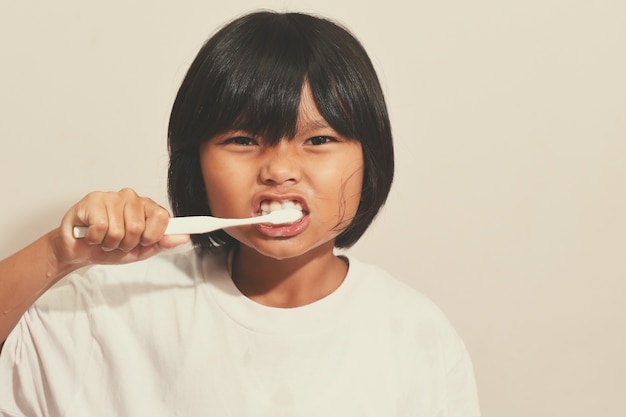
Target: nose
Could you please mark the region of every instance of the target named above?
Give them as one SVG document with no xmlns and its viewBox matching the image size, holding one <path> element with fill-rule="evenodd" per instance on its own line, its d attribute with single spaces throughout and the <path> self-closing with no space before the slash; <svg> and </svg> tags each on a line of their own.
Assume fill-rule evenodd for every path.
<svg viewBox="0 0 626 417">
<path fill-rule="evenodd" d="M 294 151 L 292 149 L 294 145 L 285 140 L 281 140 L 278 144 L 267 149 L 264 153 L 266 154 L 260 170 L 260 180 L 263 184 L 272 185 L 281 185 L 285 184 L 296 183 L 300 180 L 301 172 L 301 168 Z"/>
</svg>

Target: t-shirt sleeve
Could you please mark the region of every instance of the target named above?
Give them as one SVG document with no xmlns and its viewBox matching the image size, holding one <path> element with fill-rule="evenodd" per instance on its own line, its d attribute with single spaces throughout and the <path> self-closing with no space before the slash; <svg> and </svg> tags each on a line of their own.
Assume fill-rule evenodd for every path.
<svg viewBox="0 0 626 417">
<path fill-rule="evenodd" d="M 6 340 L 0 356 L 0 416 L 27 416 L 31 417 L 62 415 L 61 410 L 71 399 L 74 389 L 80 385 L 80 372 L 87 364 L 90 340 L 88 328 L 88 317 L 76 313 L 85 310 L 88 298 L 81 294 L 82 289 L 65 282 L 61 282 L 46 293 L 46 297 L 31 307 L 23 316 Z"/>
<path fill-rule="evenodd" d="M 35 417 L 42 416 L 47 414 L 45 401 L 45 388 L 40 382 L 44 365 L 36 359 L 36 345 L 33 339 L 37 337 L 31 334 L 29 327 L 29 312 L 27 312 L 6 340 L 5 345 L 0 356 L 0 416 L 31 416 Z"/>
<path fill-rule="evenodd" d="M 453 328 L 449 326 L 446 337 L 444 336 L 446 347 L 444 352 L 446 367 L 446 402 L 447 409 L 444 413 L 444 417 L 477 417 L 481 416 L 474 371 L 471 359 L 464 343 Z"/>
</svg>

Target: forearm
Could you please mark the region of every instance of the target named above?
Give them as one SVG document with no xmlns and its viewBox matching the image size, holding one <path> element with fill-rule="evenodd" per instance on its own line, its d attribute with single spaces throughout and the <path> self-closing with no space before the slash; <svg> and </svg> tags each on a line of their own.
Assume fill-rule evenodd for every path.
<svg viewBox="0 0 626 417">
<path fill-rule="evenodd" d="M 54 230 L 43 236 L 28 246 L 0 262 L 0 343 L 4 342 L 23 314 L 44 292 L 65 275 L 82 266 L 81 264 L 63 264 L 57 260 L 52 248 L 54 239 L 58 237 L 58 230 Z"/>
</svg>

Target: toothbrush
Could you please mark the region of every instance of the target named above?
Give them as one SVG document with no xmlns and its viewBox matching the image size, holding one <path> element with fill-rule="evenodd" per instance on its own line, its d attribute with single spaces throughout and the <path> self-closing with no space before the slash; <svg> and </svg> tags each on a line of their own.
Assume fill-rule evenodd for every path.
<svg viewBox="0 0 626 417">
<path fill-rule="evenodd" d="M 294 223 L 302 217 L 302 211 L 295 209 L 281 209 L 265 215 L 239 219 L 231 218 L 220 218 L 208 216 L 199 216 L 177 217 L 170 218 L 170 219 L 164 235 L 181 234 L 201 234 L 228 227 L 265 223 L 277 225 Z M 78 239 L 86 237 L 88 226 L 74 226 L 73 231 L 74 237 Z"/>
</svg>

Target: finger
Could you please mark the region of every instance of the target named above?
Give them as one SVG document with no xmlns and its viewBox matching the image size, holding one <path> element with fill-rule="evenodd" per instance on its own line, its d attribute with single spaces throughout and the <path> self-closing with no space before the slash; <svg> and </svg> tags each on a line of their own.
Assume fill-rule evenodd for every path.
<svg viewBox="0 0 626 417">
<path fill-rule="evenodd" d="M 168 224 L 170 216 L 169 212 L 163 207 L 154 202 L 152 199 L 145 198 L 144 208 L 145 212 L 145 227 L 140 244 L 146 246 L 157 243 L 163 236 Z"/>
<path fill-rule="evenodd" d="M 108 227 L 108 217 L 106 208 L 104 204 L 103 192 L 92 192 L 84 197 L 66 212 L 62 220 L 58 232 L 58 239 L 54 239 L 55 246 L 54 251 L 56 257 L 64 263 L 73 264 L 92 260 L 92 258 L 102 252 L 99 246 L 106 234 Z M 82 239 L 76 239 L 73 234 L 73 229 L 75 225 L 80 225 L 88 227 L 86 236 Z"/>
<path fill-rule="evenodd" d="M 126 200 L 123 209 L 124 231 L 124 236 L 117 246 L 120 250 L 127 252 L 138 246 L 144 232 L 146 225 L 146 218 L 143 201 L 139 197 L 135 195 Z"/>
<path fill-rule="evenodd" d="M 70 234 L 73 226 L 80 225 L 88 226 L 88 230 L 83 242 L 92 245 L 97 245 L 101 244 L 107 232 L 109 225 L 107 209 L 104 202 L 104 195 L 100 192 L 93 192 L 87 195 L 72 208 L 64 218 L 62 222 L 63 234 Z"/>
<path fill-rule="evenodd" d="M 125 236 L 125 230 L 124 209 L 126 202 L 119 193 L 106 192 L 104 198 L 104 204 L 106 211 L 106 217 L 107 227 L 100 245 L 104 251 L 111 251 L 119 248 L 120 243 Z M 89 228 L 96 226 L 92 223 Z M 103 232 L 98 227 L 99 233 Z"/>
<path fill-rule="evenodd" d="M 90 260 L 91 263 L 100 264 L 122 264 L 129 263 L 145 259 L 150 257 L 162 250 L 157 244 L 149 246 L 142 246 L 140 245 L 127 252 L 120 250 L 104 251 L 99 248 L 92 248 L 96 250 L 92 254 Z"/>
<path fill-rule="evenodd" d="M 159 247 L 165 249 L 173 248 L 180 245 L 184 244 L 190 241 L 190 235 L 168 235 L 160 239 L 158 243 Z"/>
</svg>

